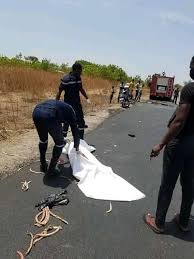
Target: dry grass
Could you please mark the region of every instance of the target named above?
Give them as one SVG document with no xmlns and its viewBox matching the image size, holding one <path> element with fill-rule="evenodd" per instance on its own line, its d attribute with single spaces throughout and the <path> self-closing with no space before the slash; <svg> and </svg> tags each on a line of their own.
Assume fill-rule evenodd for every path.
<svg viewBox="0 0 194 259">
<path fill-rule="evenodd" d="M 30 69 L 28 68 L 22 68 L 0 67 L 0 139 L 6 139 L 10 134 L 12 135 L 25 130 L 33 128 L 33 125 L 31 117 L 32 111 L 35 105 L 40 101 L 49 98 L 55 98 L 55 97 L 62 74 L 54 72 L 48 72 Z M 108 104 L 111 87 L 113 83 L 102 79 L 97 78 L 83 77 L 83 83 L 92 103 L 89 107 L 83 99 L 83 103 L 85 112 L 94 111 L 105 108 Z"/>
</svg>

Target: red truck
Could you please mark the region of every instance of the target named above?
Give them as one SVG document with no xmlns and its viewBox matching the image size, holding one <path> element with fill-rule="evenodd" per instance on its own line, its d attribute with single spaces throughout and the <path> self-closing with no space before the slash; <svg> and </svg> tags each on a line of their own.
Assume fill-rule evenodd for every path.
<svg viewBox="0 0 194 259">
<path fill-rule="evenodd" d="M 161 74 L 163 75 L 158 74 L 154 74 L 149 84 L 150 86 L 150 98 L 151 100 L 158 99 L 162 99 L 168 101 L 170 101 L 172 97 L 174 89 L 174 81 L 175 77 L 169 77 L 165 75 L 165 73 Z"/>
</svg>

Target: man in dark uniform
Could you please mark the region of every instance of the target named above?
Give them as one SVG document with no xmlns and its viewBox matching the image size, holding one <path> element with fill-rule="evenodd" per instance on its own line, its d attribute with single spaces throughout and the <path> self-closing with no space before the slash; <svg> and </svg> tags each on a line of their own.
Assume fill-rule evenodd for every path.
<svg viewBox="0 0 194 259">
<path fill-rule="evenodd" d="M 90 101 L 82 85 L 81 75 L 82 73 L 82 65 L 78 63 L 75 63 L 72 67 L 72 71 L 68 75 L 64 76 L 59 87 L 59 90 L 57 94 L 56 99 L 59 100 L 62 92 L 63 91 L 65 92 L 64 97 L 64 102 L 65 102 L 72 106 L 74 110 L 76 115 L 77 121 L 80 137 L 82 140 L 84 137 L 84 128 L 86 127 L 84 119 L 84 116 L 81 103 L 80 96 L 80 92 L 86 99 L 89 104 L 91 102 Z M 68 132 L 69 124 L 65 122 L 63 129 L 63 133 L 64 137 L 66 137 Z"/>
<path fill-rule="evenodd" d="M 174 91 L 174 94 L 173 103 L 177 104 L 177 100 L 179 96 L 179 90 L 177 87 Z"/>
<path fill-rule="evenodd" d="M 119 87 L 119 92 L 117 100 L 119 104 L 120 101 L 120 98 L 124 89 L 124 82 L 121 82 L 121 83 Z"/>
<path fill-rule="evenodd" d="M 63 136 L 62 127 L 62 123 L 68 122 L 71 128 L 74 140 L 74 148 L 79 152 L 79 143 L 80 141 L 79 136 L 79 132 L 77 126 L 76 116 L 73 108 L 69 105 L 61 101 L 55 100 L 48 100 L 38 104 L 35 108 L 32 115 L 34 123 L 36 127 L 39 136 L 40 142 L 39 140 L 40 161 L 41 165 L 40 166 L 40 170 L 46 173 L 51 174 L 59 172 L 59 170 L 56 165 L 61 154 L 63 148 L 65 144 Z M 50 163 L 49 167 L 47 172 L 46 153 L 48 142 L 48 134 L 50 134 L 54 141 L 55 145 L 53 149 L 52 157 Z"/>
<path fill-rule="evenodd" d="M 113 103 L 112 102 L 113 97 L 115 93 L 114 85 L 113 87 L 112 85 L 112 91 L 111 91 L 109 104 Z"/>
<path fill-rule="evenodd" d="M 158 203 L 155 217 L 149 214 L 145 215 L 144 219 L 147 225 L 154 231 L 158 233 L 163 233 L 164 231 L 166 215 L 169 207 L 175 186 L 179 175 L 182 187 L 182 200 L 180 212 L 174 217 L 175 222 L 181 231 L 185 232 L 189 232 L 189 220 L 194 198 L 194 82 L 191 82 L 184 86 L 181 93 L 180 102 L 178 107 L 170 120 L 167 133 L 158 145 L 154 146 L 151 153 L 151 157 L 157 157 L 165 146 L 163 161 L 163 171 L 162 180 L 158 196 Z M 193 57 L 190 67 L 190 77 L 194 80 L 194 59 Z"/>
</svg>

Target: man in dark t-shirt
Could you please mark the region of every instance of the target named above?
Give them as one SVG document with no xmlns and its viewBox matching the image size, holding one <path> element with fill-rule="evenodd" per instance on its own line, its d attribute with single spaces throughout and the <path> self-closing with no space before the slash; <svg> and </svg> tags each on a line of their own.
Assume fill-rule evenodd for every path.
<svg viewBox="0 0 194 259">
<path fill-rule="evenodd" d="M 90 101 L 82 85 L 81 75 L 82 73 L 82 65 L 79 63 L 75 63 L 72 67 L 72 71 L 68 75 L 64 76 L 60 83 L 59 90 L 57 94 L 56 99 L 59 100 L 62 92 L 64 91 L 65 92 L 64 97 L 64 102 L 69 103 L 67 104 L 71 105 L 75 112 L 77 120 L 77 122 L 79 130 L 80 138 L 83 139 L 84 137 L 84 128 L 86 128 L 83 111 L 82 108 L 80 97 L 80 91 L 90 105 Z M 66 138 L 69 126 L 69 125 L 66 121 L 63 128 L 63 134 Z"/>
<path fill-rule="evenodd" d="M 164 231 L 166 215 L 169 207 L 174 189 L 179 175 L 180 177 L 182 188 L 182 200 L 180 213 L 175 216 L 174 221 L 182 232 L 189 232 L 189 220 L 194 198 L 194 82 L 191 82 L 184 87 L 181 93 L 180 102 L 177 109 L 170 120 L 167 133 L 159 144 L 153 147 L 150 157 L 157 157 L 165 146 L 163 161 L 163 171 L 162 180 L 158 196 L 158 201 L 156 213 L 156 217 L 150 214 L 145 214 L 144 219 L 145 223 L 156 233 L 163 233 Z M 190 67 L 190 76 L 194 81 L 194 68 Z"/>
<path fill-rule="evenodd" d="M 59 170 L 56 165 L 61 154 L 65 143 L 64 140 L 62 130 L 62 123 L 68 122 L 70 125 L 74 141 L 74 147 L 78 152 L 79 148 L 79 141 L 80 143 L 79 134 L 75 113 L 71 106 L 61 101 L 55 100 L 47 100 L 43 102 L 36 105 L 32 114 L 33 120 L 39 136 L 40 165 L 40 170 L 45 173 L 49 175 L 59 172 Z M 46 154 L 48 142 L 48 133 L 54 141 L 55 145 L 53 149 L 52 156 L 48 170 L 47 169 Z"/>
<path fill-rule="evenodd" d="M 110 96 L 110 100 L 109 102 L 111 105 L 113 97 L 115 93 L 114 85 L 113 87 L 112 85 L 112 90 Z"/>
<path fill-rule="evenodd" d="M 179 96 L 179 89 L 177 87 L 174 92 L 174 94 L 173 103 L 177 104 L 177 100 Z"/>
<path fill-rule="evenodd" d="M 119 92 L 117 100 L 119 104 L 120 101 L 120 98 L 124 89 L 124 82 L 121 82 L 121 83 L 119 87 Z"/>
</svg>

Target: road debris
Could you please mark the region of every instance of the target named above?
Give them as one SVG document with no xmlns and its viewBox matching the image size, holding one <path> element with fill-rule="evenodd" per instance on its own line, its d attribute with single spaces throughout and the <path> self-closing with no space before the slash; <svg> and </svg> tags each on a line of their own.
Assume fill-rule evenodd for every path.
<svg viewBox="0 0 194 259">
<path fill-rule="evenodd" d="M 29 246 L 26 252 L 25 251 L 25 256 L 26 256 L 30 253 L 33 246 L 38 242 L 44 238 L 49 237 L 52 235 L 56 234 L 59 230 L 63 230 L 61 226 L 48 226 L 41 232 L 34 235 L 30 232 L 27 233 L 31 238 Z M 50 211 L 49 207 L 47 207 L 45 208 L 35 216 L 35 226 L 40 227 L 44 226 L 49 222 L 50 216 L 50 215 L 62 221 L 63 223 L 68 224 L 69 224 L 66 220 L 62 218 Z M 19 251 L 17 251 L 17 253 L 20 257 L 20 259 L 24 259 L 24 255 Z"/>
<path fill-rule="evenodd" d="M 50 210 L 50 215 L 51 215 L 57 219 L 61 220 L 61 221 L 67 225 L 69 224 L 68 221 L 62 218 L 55 214 L 51 211 Z"/>
<path fill-rule="evenodd" d="M 112 204 L 110 200 L 110 206 L 109 210 L 106 211 L 106 214 L 110 213 L 111 211 L 112 213 Z"/>
<path fill-rule="evenodd" d="M 36 221 L 35 225 L 39 227 L 44 226 L 48 223 L 50 217 L 49 208 L 50 207 L 45 207 L 47 208 L 43 208 L 41 212 L 38 213 L 35 217 L 35 223 Z M 41 217 L 40 219 L 38 218 Z"/>
<path fill-rule="evenodd" d="M 20 257 L 20 259 L 25 259 L 24 255 L 19 251 L 17 251 L 17 253 Z"/>
<path fill-rule="evenodd" d="M 23 187 L 21 187 L 23 191 L 27 191 L 29 188 L 29 184 L 32 182 L 30 181 L 27 182 L 26 180 L 23 182 L 21 182 L 22 186 Z"/>
<path fill-rule="evenodd" d="M 67 205 L 69 202 L 69 200 L 67 196 L 67 191 L 65 190 L 64 189 L 61 193 L 57 194 L 52 194 L 47 197 L 37 204 L 35 206 L 36 208 L 37 206 L 40 212 L 43 208 L 49 207 L 50 209 L 54 206 L 59 205 L 65 205 L 63 204 Z"/>
<path fill-rule="evenodd" d="M 31 162 L 20 167 L 19 167 L 17 171 L 19 172 L 19 171 L 33 163 L 40 162 L 40 160 L 35 160 Z M 37 173 L 37 172 L 31 169 L 30 171 L 34 172 L 32 173 Z M 50 162 L 50 161 L 46 159 L 46 162 Z M 40 173 L 42 173 L 41 171 Z M 47 153 L 48 155 L 48 152 Z"/>
<path fill-rule="evenodd" d="M 38 242 L 44 238 L 49 237 L 55 234 L 59 231 L 63 229 L 62 228 L 61 226 L 49 226 L 46 228 L 41 232 L 34 235 L 31 232 L 27 233 L 27 234 L 31 236 L 30 244 L 25 254 L 27 256 L 30 252 L 33 246 Z M 24 259 L 24 257 L 21 252 L 18 251 L 17 253 L 21 256 L 22 255 L 21 259 Z"/>
<path fill-rule="evenodd" d="M 45 173 L 33 170 L 30 168 L 30 172 L 31 172 L 35 174 L 43 174 Z"/>
<path fill-rule="evenodd" d="M 29 233 L 27 233 L 28 236 L 29 234 L 31 238 L 30 245 L 25 254 L 26 256 L 30 253 L 31 249 L 32 249 L 34 236 L 33 235 L 30 231 Z"/>
<path fill-rule="evenodd" d="M 64 190 L 60 193 L 58 194 L 52 194 L 50 195 L 35 206 L 36 208 L 37 206 L 40 212 L 35 216 L 35 223 L 34 225 L 38 227 L 42 227 L 46 225 L 49 221 L 51 216 L 63 222 L 63 223 L 69 225 L 68 221 L 53 213 L 50 209 L 51 208 L 55 205 L 60 205 L 65 204 L 66 206 L 69 202 L 69 200 L 67 197 L 67 192 L 68 191 Z M 30 253 L 33 246 L 38 242 L 44 238 L 48 237 L 55 234 L 59 231 L 62 230 L 62 226 L 51 226 L 53 225 L 46 227 L 43 231 L 34 235 L 30 232 L 27 232 L 27 235 L 30 235 L 31 238 L 29 246 L 25 254 L 26 256 Z M 24 255 L 19 251 L 17 251 L 17 253 L 20 257 L 20 259 L 24 259 Z M 30 183 L 26 181 L 22 183 Z"/>
<path fill-rule="evenodd" d="M 127 135 L 133 138 L 137 137 L 133 134 L 129 134 Z"/>
<path fill-rule="evenodd" d="M 105 154 L 113 151 L 112 150 L 108 149 L 104 151 L 104 155 Z M 97 155 L 96 156 L 97 158 Z"/>
<path fill-rule="evenodd" d="M 35 226 L 42 227 L 40 226 L 44 226 L 49 222 L 50 216 L 52 216 L 59 220 L 68 225 L 70 223 L 64 219 L 53 213 L 49 208 L 50 207 L 45 207 L 47 208 L 43 208 L 41 212 L 38 213 L 35 217 Z"/>
</svg>

